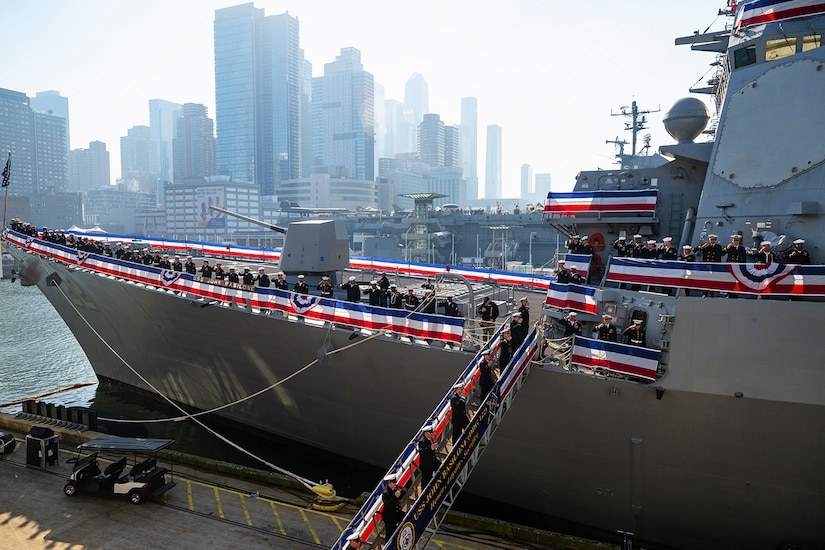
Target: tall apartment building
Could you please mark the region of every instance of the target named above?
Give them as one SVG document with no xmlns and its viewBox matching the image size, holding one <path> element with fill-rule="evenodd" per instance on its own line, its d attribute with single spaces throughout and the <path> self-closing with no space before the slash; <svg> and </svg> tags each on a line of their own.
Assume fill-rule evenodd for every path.
<svg viewBox="0 0 825 550">
<path fill-rule="evenodd" d="M 444 167 L 459 168 L 458 156 L 459 148 L 459 130 L 454 126 L 445 125 L 438 114 L 429 113 L 424 115 L 423 119 L 419 126 L 418 133 L 418 152 L 420 160 L 432 167 Z"/>
<path fill-rule="evenodd" d="M 325 64 L 323 76 L 313 78 L 313 148 L 316 167 L 333 167 L 346 169 L 344 177 L 360 180 L 373 180 L 375 167 L 374 154 L 374 76 L 363 68 L 360 51 L 355 48 L 343 48 L 334 62 Z"/>
<path fill-rule="evenodd" d="M 275 181 L 300 177 L 302 164 L 302 106 L 306 109 L 307 99 L 301 88 L 309 69 L 299 45 L 299 22 L 288 14 L 265 16 L 264 11 L 249 3 L 215 10 L 214 32 L 216 111 L 216 156 L 218 173 L 240 181 L 254 181 L 262 195 L 275 195 Z"/>
<path fill-rule="evenodd" d="M 179 117 L 176 123 L 176 132 L 173 140 L 174 162 L 173 176 L 175 182 L 193 178 L 202 179 L 216 174 L 216 159 L 214 129 L 214 123 L 208 116 L 207 108 L 202 104 L 187 103 L 182 106 Z"/>
<path fill-rule="evenodd" d="M 521 166 L 520 174 L 521 176 L 519 198 L 523 201 L 531 202 L 534 194 L 534 186 L 535 184 L 533 176 L 533 170 L 531 165 L 526 163 Z"/>
<path fill-rule="evenodd" d="M 110 187 L 111 182 L 109 153 L 106 149 L 105 143 L 98 141 L 89 142 L 89 149 L 80 148 L 69 151 L 69 176 L 68 191 L 73 192 L 85 193 L 93 189 Z"/>
<path fill-rule="evenodd" d="M 157 196 L 158 173 L 157 150 L 156 144 L 150 139 L 150 128 L 146 126 L 135 126 L 127 131 L 127 136 L 120 137 L 121 157 L 121 177 L 126 184 L 129 191 L 134 191 L 153 194 Z"/>
<path fill-rule="evenodd" d="M 173 181 L 174 154 L 173 141 L 175 134 L 175 124 L 180 115 L 181 105 L 170 101 L 159 99 L 149 100 L 150 138 L 156 145 L 157 173 L 159 184 L 157 193 L 158 203 L 163 204 L 162 190 L 164 183 Z"/>
<path fill-rule="evenodd" d="M 30 99 L 30 105 L 33 112 L 50 115 L 64 119 L 66 128 L 65 135 L 65 145 L 66 151 L 70 151 L 69 107 L 68 102 L 68 98 L 61 96 L 59 91 L 52 90 L 36 92 L 36 96 Z"/>
<path fill-rule="evenodd" d="M 487 129 L 485 181 L 485 199 L 495 199 L 502 198 L 502 128 L 498 125 L 488 125 Z"/>
<path fill-rule="evenodd" d="M 4 166 L 8 151 L 12 154 L 9 195 L 31 197 L 45 193 L 66 191 L 68 184 L 68 157 L 67 114 L 61 113 L 37 112 L 31 108 L 31 100 L 24 93 L 0 88 L 0 161 Z"/>
<path fill-rule="evenodd" d="M 418 127 L 418 151 L 420 160 L 432 167 L 445 166 L 445 125 L 438 114 L 429 113 L 423 115 L 423 119 Z"/>
<path fill-rule="evenodd" d="M 33 169 L 34 189 L 36 194 L 66 192 L 68 187 L 68 154 L 66 132 L 66 119 L 48 114 L 32 112 L 34 142 Z"/>
<path fill-rule="evenodd" d="M 473 202 L 479 198 L 478 167 L 478 103 L 476 97 L 463 97 L 461 101 L 461 120 L 459 128 L 460 135 L 459 144 L 460 148 L 459 155 L 459 161 L 467 186 L 467 199 Z"/>
</svg>

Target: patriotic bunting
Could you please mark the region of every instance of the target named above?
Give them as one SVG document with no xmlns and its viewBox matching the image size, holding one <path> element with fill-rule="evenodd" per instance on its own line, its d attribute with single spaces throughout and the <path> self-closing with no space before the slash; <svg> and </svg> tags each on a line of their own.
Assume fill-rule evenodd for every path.
<svg viewBox="0 0 825 550">
<path fill-rule="evenodd" d="M 761 264 L 691 263 L 623 258 L 613 258 L 606 278 L 610 281 L 645 285 L 752 294 L 791 295 L 810 296 L 825 296 L 825 266 L 797 265 L 775 263 Z"/>
<path fill-rule="evenodd" d="M 643 212 L 654 213 L 656 206 L 658 190 L 618 190 L 612 191 L 575 192 L 564 193 L 550 192 L 547 197 L 544 210 L 545 214 L 573 215 L 584 212 L 610 213 L 627 212 Z"/>
<path fill-rule="evenodd" d="M 300 314 L 306 317 L 369 330 L 388 330 L 415 338 L 461 343 L 465 318 L 405 311 L 298 294 L 271 288 L 253 288 L 232 284 L 220 284 L 215 281 L 197 279 L 188 274 L 83 252 L 82 267 L 101 273 L 153 286 L 157 286 L 209 299 L 249 306 L 263 310 L 279 310 L 289 314 Z M 43 256 L 73 265 L 81 265 L 81 255 L 75 249 L 24 236 L 14 232 L 7 232 L 6 240 Z"/>
<path fill-rule="evenodd" d="M 575 336 L 574 339 L 571 359 L 572 363 L 593 368 L 603 368 L 611 371 L 655 381 L 661 351 L 657 350 Z"/>
<path fill-rule="evenodd" d="M 825 3 L 821 0 L 757 0 L 749 2 L 744 2 L 738 6 L 733 29 L 737 31 L 745 27 L 777 21 L 809 16 L 825 13 Z"/>
<path fill-rule="evenodd" d="M 595 299 L 595 288 L 573 284 L 567 284 L 551 283 L 549 286 L 545 304 L 547 306 L 563 309 L 570 309 L 593 314 L 597 314 L 597 303 Z"/>
</svg>

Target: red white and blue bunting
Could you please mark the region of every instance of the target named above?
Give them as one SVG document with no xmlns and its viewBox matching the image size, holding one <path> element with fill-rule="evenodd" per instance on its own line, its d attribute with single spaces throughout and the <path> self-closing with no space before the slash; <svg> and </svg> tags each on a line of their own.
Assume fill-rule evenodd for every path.
<svg viewBox="0 0 825 550">
<path fill-rule="evenodd" d="M 614 191 L 573 192 L 562 193 L 554 192 L 548 193 L 544 209 L 544 214 L 573 215 L 584 212 L 601 213 L 639 212 L 654 213 L 656 206 L 658 190 L 616 190 Z"/>
<path fill-rule="evenodd" d="M 825 13 L 825 3 L 821 0 L 756 0 L 748 2 L 743 2 L 737 7 L 734 25 L 734 29 L 737 31 L 745 27 L 777 21 L 810 16 Z"/>
<path fill-rule="evenodd" d="M 564 309 L 570 309 L 593 314 L 597 314 L 597 302 L 595 298 L 595 288 L 574 284 L 567 284 L 551 283 L 549 286 L 545 303 L 546 306 Z"/>
<path fill-rule="evenodd" d="M 776 263 L 762 264 L 692 263 L 624 258 L 613 258 L 607 276 L 608 281 L 666 287 L 765 295 L 825 296 L 825 266 L 807 266 Z"/>
<path fill-rule="evenodd" d="M 593 368 L 602 368 L 610 371 L 642 378 L 649 380 L 655 380 L 661 351 L 629 345 L 586 338 L 575 335 L 571 359 L 572 363 Z"/>
<path fill-rule="evenodd" d="M 115 259 L 73 249 L 8 231 L 3 238 L 42 256 L 104 274 L 151 286 L 169 289 L 209 299 L 267 310 L 278 310 L 290 314 L 298 314 L 305 317 L 368 330 L 387 330 L 416 338 L 458 343 L 462 342 L 464 318 L 432 314 L 427 314 L 373 306 L 293 293 L 272 288 L 256 288 L 201 279 L 188 274 Z"/>
</svg>

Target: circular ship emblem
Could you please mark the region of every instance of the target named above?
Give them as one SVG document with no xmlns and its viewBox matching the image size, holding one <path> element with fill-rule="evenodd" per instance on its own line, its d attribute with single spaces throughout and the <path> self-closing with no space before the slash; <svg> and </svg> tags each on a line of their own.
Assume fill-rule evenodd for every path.
<svg viewBox="0 0 825 550">
<path fill-rule="evenodd" d="M 414 533 L 414 528 L 412 523 L 409 522 L 404 524 L 399 532 L 397 539 L 397 545 L 399 549 L 404 550 L 410 550 L 413 546 L 415 540 Z"/>
</svg>

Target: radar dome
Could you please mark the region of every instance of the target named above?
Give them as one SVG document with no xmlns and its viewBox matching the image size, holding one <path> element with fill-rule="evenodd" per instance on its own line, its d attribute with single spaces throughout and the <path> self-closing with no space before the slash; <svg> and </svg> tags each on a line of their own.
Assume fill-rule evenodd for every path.
<svg viewBox="0 0 825 550">
<path fill-rule="evenodd" d="M 663 121 L 667 132 L 680 143 L 687 143 L 691 142 L 700 135 L 707 125 L 710 117 L 706 106 L 701 100 L 689 97 L 678 100 L 665 115 Z"/>
</svg>

